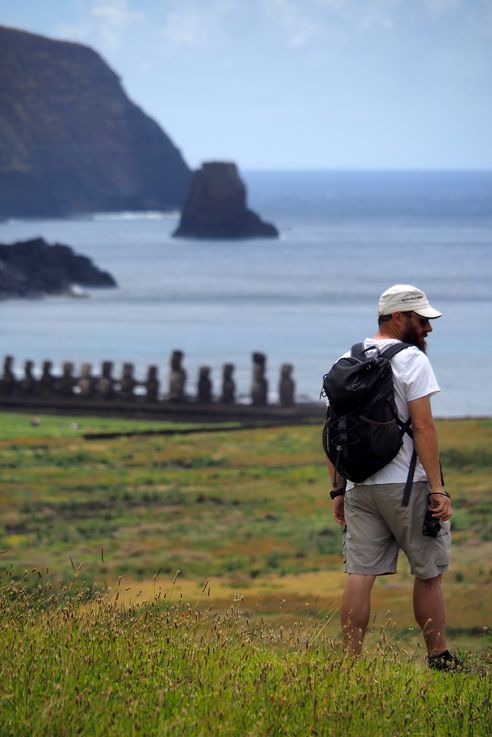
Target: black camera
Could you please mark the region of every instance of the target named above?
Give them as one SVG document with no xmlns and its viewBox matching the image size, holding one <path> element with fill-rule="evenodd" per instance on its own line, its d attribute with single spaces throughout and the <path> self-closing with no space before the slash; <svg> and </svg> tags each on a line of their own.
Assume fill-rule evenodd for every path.
<svg viewBox="0 0 492 737">
<path fill-rule="evenodd" d="M 441 528 L 441 525 L 438 519 L 437 519 L 432 516 L 432 512 L 429 508 L 425 514 L 423 527 L 422 534 L 426 536 L 433 537 L 437 537 L 438 534 Z"/>
</svg>

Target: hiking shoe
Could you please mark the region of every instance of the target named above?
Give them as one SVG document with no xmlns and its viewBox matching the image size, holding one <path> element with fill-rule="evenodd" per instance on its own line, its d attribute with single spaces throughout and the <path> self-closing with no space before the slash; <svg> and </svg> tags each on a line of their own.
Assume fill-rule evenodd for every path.
<svg viewBox="0 0 492 737">
<path fill-rule="evenodd" d="M 428 662 L 429 668 L 441 671 L 456 671 L 462 669 L 462 661 L 447 650 L 438 655 L 428 656 Z"/>
</svg>

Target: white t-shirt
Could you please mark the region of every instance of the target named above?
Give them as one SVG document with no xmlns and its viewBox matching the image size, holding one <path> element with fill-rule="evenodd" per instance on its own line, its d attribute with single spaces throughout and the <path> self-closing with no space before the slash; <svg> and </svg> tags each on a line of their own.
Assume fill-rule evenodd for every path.
<svg viewBox="0 0 492 737">
<path fill-rule="evenodd" d="M 437 381 L 427 356 L 416 347 L 412 346 L 396 354 L 391 360 L 395 393 L 395 400 L 398 416 L 404 423 L 409 417 L 408 402 L 427 396 L 432 396 L 440 391 Z M 403 437 L 403 445 L 396 457 L 382 469 L 361 483 L 365 485 L 406 482 L 413 449 L 413 441 L 406 432 Z M 396 339 L 382 339 L 366 338 L 364 342 L 364 349 L 376 344 L 381 352 L 388 347 L 401 342 Z M 425 470 L 418 459 L 414 476 L 414 482 L 427 480 Z M 350 356 L 350 351 L 343 356 Z M 349 489 L 353 484 L 348 484 Z"/>
</svg>

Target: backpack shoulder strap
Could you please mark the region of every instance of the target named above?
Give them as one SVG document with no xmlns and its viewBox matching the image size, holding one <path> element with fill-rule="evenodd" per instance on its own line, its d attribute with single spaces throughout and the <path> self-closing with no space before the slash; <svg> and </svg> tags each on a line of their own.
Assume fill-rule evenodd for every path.
<svg viewBox="0 0 492 737">
<path fill-rule="evenodd" d="M 351 351 L 351 356 L 360 359 L 364 357 L 364 344 L 362 343 L 357 343 L 352 346 Z"/>
<path fill-rule="evenodd" d="M 406 343 L 398 343 L 387 348 L 381 353 L 381 357 L 383 357 L 388 360 L 391 360 L 397 353 L 410 347 L 413 345 Z"/>
<path fill-rule="evenodd" d="M 390 360 L 399 352 L 407 348 L 412 347 L 411 344 L 405 343 L 399 343 L 388 347 L 383 351 L 382 351 L 380 355 L 388 360 Z M 364 343 L 357 343 L 352 346 L 351 351 L 351 356 L 357 358 L 361 359 L 365 357 L 368 351 L 372 350 L 378 350 L 377 345 L 369 346 L 366 350 L 364 347 Z"/>
</svg>

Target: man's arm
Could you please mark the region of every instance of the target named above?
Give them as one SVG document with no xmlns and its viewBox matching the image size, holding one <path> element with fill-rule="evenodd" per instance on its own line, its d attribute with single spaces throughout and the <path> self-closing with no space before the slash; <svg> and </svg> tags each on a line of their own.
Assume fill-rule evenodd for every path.
<svg viewBox="0 0 492 737">
<path fill-rule="evenodd" d="M 452 515 L 450 499 L 444 495 L 444 490 L 441 479 L 441 471 L 439 461 L 439 444 L 437 431 L 432 414 L 430 399 L 430 395 L 407 402 L 412 423 L 413 439 L 418 457 L 426 473 L 431 493 L 437 492 L 430 497 L 430 505 L 433 511 L 433 516 L 446 521 Z"/>
<path fill-rule="evenodd" d="M 344 510 L 344 496 L 342 495 L 335 497 L 332 502 L 332 512 L 334 520 L 341 525 L 345 525 Z M 345 484 L 345 479 L 336 472 L 334 467 L 330 460 L 326 458 L 327 467 L 330 479 L 333 484 L 333 489 L 337 489 L 343 487 Z"/>
</svg>

